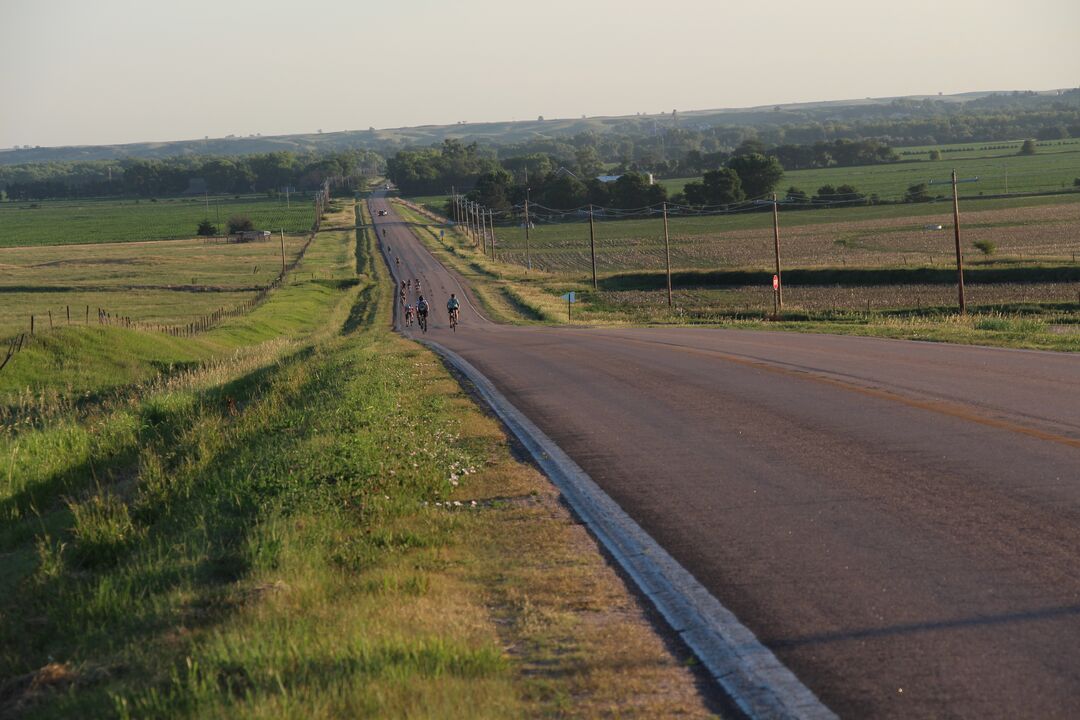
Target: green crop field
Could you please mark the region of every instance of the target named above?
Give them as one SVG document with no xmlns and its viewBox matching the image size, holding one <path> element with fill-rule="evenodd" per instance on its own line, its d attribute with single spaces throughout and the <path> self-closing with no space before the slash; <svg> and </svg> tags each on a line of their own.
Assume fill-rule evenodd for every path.
<svg viewBox="0 0 1080 720">
<path fill-rule="evenodd" d="M 199 222 L 208 218 L 224 234 L 226 221 L 233 215 L 247 215 L 258 229 L 300 233 L 310 229 L 314 221 L 314 209 L 310 198 L 295 197 L 291 200 L 254 197 L 179 198 L 151 200 L 112 200 L 17 202 L 0 203 L 0 247 L 106 243 L 195 237 Z"/>
<path fill-rule="evenodd" d="M 777 190 L 781 193 L 794 186 L 812 195 L 822 186 L 848 184 L 865 194 L 877 193 L 884 200 L 901 200 L 907 188 L 918 183 L 947 182 L 954 168 L 961 178 L 979 177 L 979 182 L 960 185 L 961 197 L 1013 193 L 1053 192 L 1074 187 L 1074 181 L 1080 177 L 1080 141 L 1054 141 L 1050 143 L 1040 143 L 1037 154 L 1029 156 L 1016 155 L 1019 143 L 985 143 L 957 146 L 941 146 L 945 148 L 973 148 L 969 151 L 942 153 L 942 159 L 933 161 L 928 159 L 929 148 L 897 148 L 898 153 L 909 150 L 920 153 L 921 159 L 902 155 L 902 162 L 867 166 L 786 171 Z M 659 181 L 672 193 L 680 192 L 687 182 L 699 178 L 673 178 Z M 947 184 L 936 191 L 931 185 L 932 194 L 948 195 L 950 191 Z"/>
<path fill-rule="evenodd" d="M 87 322 L 86 307 L 90 307 L 90 321 L 95 322 L 98 307 L 110 313 L 150 323 L 179 324 L 215 310 L 237 306 L 274 280 L 281 268 L 281 246 L 276 239 L 270 242 L 232 243 L 185 240 L 130 243 L 106 243 L 94 245 L 0 248 L 0 338 L 28 329 L 30 314 L 35 315 L 38 329 L 48 328 L 50 311 L 54 326 L 67 325 L 70 311 L 72 325 Z M 286 261 L 294 259 L 305 240 L 304 236 L 285 236 Z"/>
</svg>

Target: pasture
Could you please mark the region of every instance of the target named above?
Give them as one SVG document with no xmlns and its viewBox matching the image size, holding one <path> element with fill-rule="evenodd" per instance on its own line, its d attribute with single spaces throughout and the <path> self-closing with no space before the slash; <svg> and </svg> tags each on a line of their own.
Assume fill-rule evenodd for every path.
<svg viewBox="0 0 1080 720">
<path fill-rule="evenodd" d="M 238 305 L 272 282 L 281 270 L 281 245 L 277 237 L 268 242 L 226 243 L 217 241 L 189 240 L 32 247 L 0 248 L 0 338 L 29 329 L 29 315 L 35 315 L 38 330 L 47 328 L 51 311 L 54 327 L 70 324 L 81 324 L 87 321 L 96 322 L 97 308 L 148 323 L 179 324 L 218 309 Z M 306 237 L 292 235 L 285 238 L 286 262 L 294 261 Z"/>
<path fill-rule="evenodd" d="M 294 195 L 288 203 L 285 198 L 268 198 L 264 196 L 172 198 L 152 200 L 106 200 L 15 202 L 0 203 L 0 247 L 58 245 L 127 242 L 195 237 L 199 223 L 207 218 L 224 234 L 227 221 L 233 214 L 250 217 L 256 228 L 295 234 L 310 230 L 314 221 L 314 209 L 311 199 Z"/>
<path fill-rule="evenodd" d="M 1028 156 L 1016 155 L 1021 142 L 1011 143 L 982 143 L 936 148 L 896 148 L 898 153 L 917 152 L 914 156 L 901 154 L 901 162 L 875 165 L 786 171 L 776 191 L 781 195 L 792 186 L 812 195 L 823 185 L 851 185 L 864 194 L 877 194 L 884 200 L 900 201 L 909 186 L 931 181 L 947 183 L 938 189 L 930 185 L 931 195 L 950 195 L 948 183 L 951 171 L 955 169 L 961 178 L 979 177 L 979 182 L 960 185 L 959 192 L 962 198 L 1017 193 L 1055 192 L 1074 187 L 1074 181 L 1080 177 L 1080 141 L 1055 141 L 1040 143 L 1036 154 Z M 699 178 L 672 178 L 658 181 L 672 193 L 681 192 L 686 183 Z M 929 150 L 945 149 L 940 160 L 929 160 Z"/>
</svg>

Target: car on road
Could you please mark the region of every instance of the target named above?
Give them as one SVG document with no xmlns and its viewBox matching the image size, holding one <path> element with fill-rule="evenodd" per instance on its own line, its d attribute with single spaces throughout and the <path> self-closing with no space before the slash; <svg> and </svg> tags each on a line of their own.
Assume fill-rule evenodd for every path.
<svg viewBox="0 0 1080 720">
<path fill-rule="evenodd" d="M 380 217 L 385 216 L 387 215 L 387 211 L 385 210 L 378 210 L 376 214 Z"/>
</svg>

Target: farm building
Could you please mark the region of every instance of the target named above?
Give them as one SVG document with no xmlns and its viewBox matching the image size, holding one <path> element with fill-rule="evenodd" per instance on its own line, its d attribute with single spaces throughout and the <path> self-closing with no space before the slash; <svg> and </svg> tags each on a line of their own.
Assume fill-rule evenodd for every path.
<svg viewBox="0 0 1080 720">
<path fill-rule="evenodd" d="M 596 177 L 597 180 L 603 183 L 612 183 L 618 180 L 623 175 L 601 175 Z M 643 174 L 647 179 L 649 185 L 653 185 L 655 182 L 653 174 L 648 172 L 643 172 L 639 174 Z"/>
</svg>

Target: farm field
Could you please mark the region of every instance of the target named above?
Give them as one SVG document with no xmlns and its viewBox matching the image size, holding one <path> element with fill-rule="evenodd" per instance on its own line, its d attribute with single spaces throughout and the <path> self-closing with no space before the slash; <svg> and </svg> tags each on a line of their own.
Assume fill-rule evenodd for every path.
<svg viewBox="0 0 1080 720">
<path fill-rule="evenodd" d="M 522 269 L 524 247 L 502 245 L 497 262 L 483 256 L 460 231 L 441 237 L 432 226 L 413 229 L 437 256 L 472 282 L 484 311 L 510 322 L 567 323 L 567 306 L 561 296 L 572 289 L 579 295 L 572 322 L 593 323 L 714 324 L 1064 350 L 1080 350 L 1080 253 L 1075 231 L 1080 204 L 1044 197 L 1037 206 L 1009 201 L 984 215 L 964 214 L 967 299 L 969 315 L 958 316 L 951 228 L 925 230 L 926 219 L 882 216 L 884 208 L 788 213 L 788 217 L 839 215 L 849 222 L 809 223 L 784 230 L 784 312 L 779 321 L 772 321 L 772 235 L 769 215 L 752 215 L 759 228 L 710 232 L 720 218 L 680 218 L 672 222 L 672 238 L 686 233 L 673 247 L 673 308 L 668 307 L 661 241 L 641 237 L 642 226 L 661 233 L 659 220 L 597 223 L 598 290 L 592 289 L 586 224 L 540 226 L 532 234 L 533 272 Z M 977 232 L 1015 232 L 988 256 L 970 247 Z M 617 227 L 640 235 L 637 241 L 607 237 L 603 233 Z M 399 203 L 397 210 L 407 221 L 424 222 L 419 214 Z M 544 234 L 574 229 L 574 236 Z M 874 219 L 849 220 L 865 211 Z"/>
<path fill-rule="evenodd" d="M 310 198 L 294 196 L 288 204 L 284 198 L 230 197 L 166 198 L 156 200 L 113 200 L 14 202 L 0 203 L 0 247 L 108 243 L 195 237 L 199 222 L 207 218 L 224 233 L 227 220 L 234 215 L 247 215 L 257 228 L 295 234 L 309 231 L 314 221 L 314 209 Z"/>
<path fill-rule="evenodd" d="M 953 262 L 954 246 L 950 203 L 921 204 L 807 211 L 780 211 L 783 267 L 944 267 Z M 993 244 L 992 258 L 999 260 L 1073 262 L 1080 253 L 1080 197 L 1063 197 L 999 200 L 966 204 L 961 219 L 965 252 L 973 259 L 985 256 L 972 245 L 977 242 Z M 771 214 L 757 212 L 730 215 L 671 217 L 669 221 L 672 263 L 674 269 L 770 268 L 774 261 Z M 597 270 L 604 273 L 664 269 L 663 223 L 661 218 L 643 220 L 595 221 Z M 533 268 L 555 274 L 578 274 L 590 271 L 588 222 L 537 225 L 530 233 L 529 253 Z M 497 249 L 500 261 L 526 265 L 524 228 L 497 228 Z"/>
<path fill-rule="evenodd" d="M 29 315 L 35 315 L 38 329 L 47 327 L 50 310 L 55 325 L 66 325 L 69 308 L 73 324 L 85 322 L 87 305 L 93 323 L 99 307 L 110 313 L 152 323 L 179 324 L 220 308 L 234 307 L 253 296 L 261 288 L 270 284 L 281 271 L 281 247 L 278 238 L 268 242 L 234 243 L 198 240 L 184 240 L 83 245 L 0 248 L 0 338 L 29 329 Z M 304 242 L 305 236 L 285 236 L 286 261 L 292 263 Z"/>
<path fill-rule="evenodd" d="M 877 193 L 883 200 L 900 201 L 909 186 L 930 181 L 948 183 L 951 171 L 955 168 L 960 178 L 979 177 L 979 182 L 961 185 L 959 191 L 961 198 L 1011 193 L 1053 192 L 1074 187 L 1074 181 L 1080 177 L 1080 142 L 1065 141 L 1059 145 L 1054 142 L 1045 146 L 1041 145 L 1035 155 L 1019 156 L 1011 145 L 1004 143 L 984 143 L 961 146 L 976 148 L 971 152 L 943 153 L 941 160 L 918 159 L 902 155 L 902 162 L 875 165 L 786 171 L 776 191 L 782 195 L 791 186 L 813 195 L 820 186 L 848 184 L 865 194 Z M 672 193 L 681 192 L 686 183 L 700 178 L 673 178 L 658 181 Z M 1008 145 L 1007 149 L 982 151 L 977 148 L 989 145 Z M 941 187 L 940 194 L 947 195 L 951 192 L 947 184 Z M 921 153 L 934 148 L 912 150 Z M 899 154 L 908 148 L 895 148 Z M 931 194 L 935 194 L 934 187 L 930 186 Z"/>
</svg>

